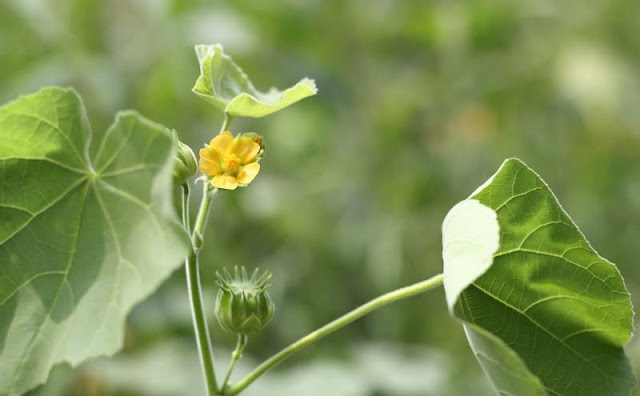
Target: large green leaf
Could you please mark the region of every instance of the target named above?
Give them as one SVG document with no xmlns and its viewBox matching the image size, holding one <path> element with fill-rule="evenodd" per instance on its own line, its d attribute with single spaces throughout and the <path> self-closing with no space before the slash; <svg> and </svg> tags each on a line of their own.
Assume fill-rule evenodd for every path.
<svg viewBox="0 0 640 396">
<path fill-rule="evenodd" d="M 13 395 L 20 394 L 44 381 L 52 365 L 64 361 L 74 365 L 92 356 L 115 353 L 121 347 L 124 318 L 133 306 L 152 292 L 179 264 L 189 248 L 188 236 L 175 220 L 171 205 L 172 137 L 166 128 L 150 122 L 132 111 L 120 113 L 106 134 L 95 157 L 89 159 L 88 148 L 91 133 L 81 98 L 71 89 L 47 88 L 11 103 L 0 109 L 0 334 L 0 394 Z"/>
<path fill-rule="evenodd" d="M 199 45 L 195 47 L 200 66 L 200 75 L 193 89 L 194 93 L 226 113 L 232 116 L 252 117 L 256 118 L 265 116 L 282 109 L 300 100 L 317 93 L 317 89 L 313 80 L 305 78 L 293 86 L 283 91 L 272 88 L 267 92 L 263 93 L 255 89 L 248 77 L 242 70 L 223 50 L 222 45 Z"/>
<path fill-rule="evenodd" d="M 483 368 L 500 395 L 588 395 L 601 396 L 629 395 L 636 382 L 622 347 L 631 336 L 633 311 L 622 277 L 614 265 L 597 254 L 540 177 L 519 160 L 511 159 L 504 162 L 496 174 L 461 204 L 456 205 L 447 216 L 443 225 L 443 254 L 445 269 L 445 289 L 452 314 L 463 322 L 470 344 Z M 492 256 L 492 262 L 487 266 L 487 254 Z"/>
</svg>

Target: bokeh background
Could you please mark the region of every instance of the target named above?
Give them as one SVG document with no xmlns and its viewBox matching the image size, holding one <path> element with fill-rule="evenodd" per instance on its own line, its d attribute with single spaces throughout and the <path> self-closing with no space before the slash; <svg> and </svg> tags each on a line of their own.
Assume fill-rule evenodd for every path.
<svg viewBox="0 0 640 396">
<path fill-rule="evenodd" d="M 316 79 L 320 94 L 267 118 L 234 120 L 233 131 L 258 131 L 266 137 L 267 153 L 260 176 L 249 188 L 216 197 L 202 256 L 207 303 L 210 313 L 215 294 L 215 270 L 232 265 L 267 268 L 274 273 L 272 295 L 277 305 L 276 317 L 262 333 L 253 337 L 235 378 L 298 337 L 378 294 L 441 272 L 440 224 L 448 209 L 488 178 L 506 157 L 518 156 L 542 175 L 599 252 L 619 265 L 636 306 L 640 306 L 640 4 L 637 0 L 528 0 L 416 1 L 238 0 L 230 2 L 197 0 L 4 0 L 0 1 L 0 99 L 2 103 L 46 85 L 72 85 L 83 95 L 97 137 L 105 130 L 118 110 L 131 108 L 175 130 L 197 151 L 219 128 L 221 115 L 189 91 L 199 73 L 193 44 L 220 42 L 261 88 L 286 87 L 306 76 Z M 490 388 L 468 347 L 461 327 L 449 318 L 441 289 L 392 305 L 363 319 L 298 354 L 255 383 L 246 395 L 334 395 L 339 396 L 492 395 Z M 126 346 L 113 359 L 95 359 L 73 370 L 63 365 L 55 369 L 48 382 L 30 395 L 203 395 L 183 273 L 179 270 L 158 292 L 132 311 L 126 327 Z M 219 370 L 223 370 L 234 340 L 211 319 Z M 636 338 L 627 348 L 640 370 L 640 341 Z"/>
</svg>

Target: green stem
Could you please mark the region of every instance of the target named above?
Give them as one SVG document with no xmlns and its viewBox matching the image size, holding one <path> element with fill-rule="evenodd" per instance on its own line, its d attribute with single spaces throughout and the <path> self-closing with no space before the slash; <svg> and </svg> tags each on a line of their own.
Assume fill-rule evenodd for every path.
<svg viewBox="0 0 640 396">
<path fill-rule="evenodd" d="M 235 349 L 232 353 L 232 359 L 230 363 L 224 380 L 222 384 L 222 394 L 225 394 L 232 373 L 236 363 L 242 356 L 242 353 L 247 344 L 248 338 L 246 334 L 238 334 L 237 341 Z"/>
<path fill-rule="evenodd" d="M 234 117 L 230 115 L 226 113 L 225 112 L 223 122 L 220 131 L 220 133 L 227 131 L 230 123 L 233 118 Z"/>
<path fill-rule="evenodd" d="M 203 189 L 203 196 L 191 235 L 193 248 L 185 263 L 188 291 L 190 298 L 196 340 L 202 367 L 206 381 L 206 387 L 210 396 L 220 394 L 217 383 L 210 337 L 202 297 L 202 290 L 199 273 L 198 253 L 203 241 L 203 237 L 212 197 L 217 190 L 212 191 L 210 183 L 205 182 Z M 188 231 L 188 190 L 183 187 L 183 223 Z M 227 131 L 232 117 L 226 114 L 220 132 Z"/>
<path fill-rule="evenodd" d="M 216 395 L 218 391 L 213 359 L 211 344 L 202 298 L 197 255 L 194 249 L 186 260 L 186 269 L 188 290 L 190 298 L 195 334 L 202 367 L 206 381 L 206 386 L 208 391 L 208 395 Z"/>
<path fill-rule="evenodd" d="M 203 188 L 203 195 L 198 212 L 192 233 L 192 237 L 196 251 L 198 251 L 201 245 L 206 225 L 206 223 L 213 194 L 217 193 L 217 189 L 213 189 L 210 183 L 205 181 Z"/>
<path fill-rule="evenodd" d="M 356 320 L 369 313 L 390 303 L 410 297 L 419 294 L 443 284 L 443 274 L 438 274 L 426 280 L 390 292 L 382 295 L 353 310 L 296 341 L 265 361 L 250 373 L 230 390 L 227 395 L 235 395 L 242 391 L 259 377 L 274 366 L 292 354 L 312 343 Z"/>
</svg>

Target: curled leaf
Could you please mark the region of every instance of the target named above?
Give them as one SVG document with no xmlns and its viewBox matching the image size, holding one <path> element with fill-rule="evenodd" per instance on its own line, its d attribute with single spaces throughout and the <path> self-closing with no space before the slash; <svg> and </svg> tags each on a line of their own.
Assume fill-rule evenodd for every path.
<svg viewBox="0 0 640 396">
<path fill-rule="evenodd" d="M 256 118 L 263 117 L 289 106 L 298 101 L 317 93 L 317 89 L 314 81 L 306 77 L 293 86 L 283 91 L 273 88 L 264 93 L 257 90 L 248 77 L 236 63 L 225 53 L 221 44 L 213 45 L 197 45 L 195 48 L 200 66 L 200 74 L 192 90 L 196 94 L 222 111 L 231 116 L 251 117 Z"/>
</svg>

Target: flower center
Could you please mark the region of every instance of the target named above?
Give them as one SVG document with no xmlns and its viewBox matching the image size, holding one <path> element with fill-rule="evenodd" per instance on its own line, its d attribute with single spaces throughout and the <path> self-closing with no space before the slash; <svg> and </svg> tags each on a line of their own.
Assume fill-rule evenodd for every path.
<svg viewBox="0 0 640 396">
<path fill-rule="evenodd" d="M 230 175 L 237 175 L 238 172 L 241 166 L 241 162 L 239 158 L 235 155 L 234 154 L 230 154 L 223 159 L 223 163 L 222 166 L 225 172 L 226 173 Z"/>
</svg>

